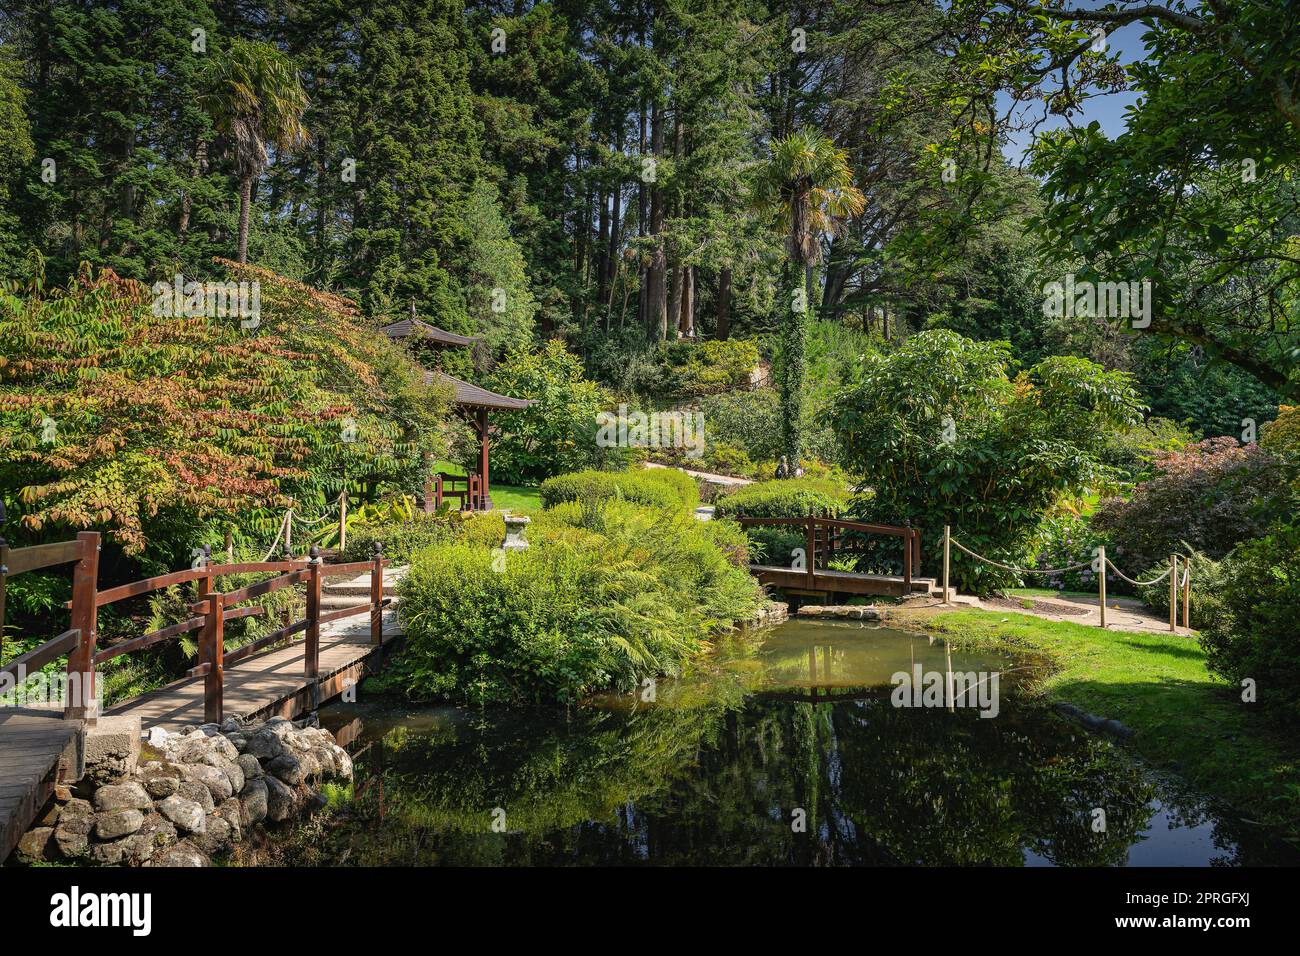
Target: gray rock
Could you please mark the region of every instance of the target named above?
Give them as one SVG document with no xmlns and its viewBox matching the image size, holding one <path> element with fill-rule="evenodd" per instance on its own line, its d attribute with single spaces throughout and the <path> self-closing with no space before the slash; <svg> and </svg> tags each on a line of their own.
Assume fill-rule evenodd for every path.
<svg viewBox="0 0 1300 956">
<path fill-rule="evenodd" d="M 281 754 L 285 748 L 284 742 L 280 737 L 268 730 L 262 729 L 248 738 L 246 747 L 244 752 L 262 761 L 273 759 Z"/>
<path fill-rule="evenodd" d="M 228 760 L 233 761 L 237 760 L 239 753 L 237 749 L 228 738 L 222 735 L 218 735 L 210 738 L 212 746 L 213 752 Z"/>
<path fill-rule="evenodd" d="M 205 822 L 205 828 L 202 833 L 190 835 L 190 842 L 202 852 L 210 856 L 227 848 L 230 844 L 231 827 L 225 819 L 214 812 L 208 815 Z"/>
<path fill-rule="evenodd" d="M 209 859 L 188 841 L 181 841 L 174 846 L 162 853 L 157 854 L 145 865 L 155 867 L 205 867 L 210 865 Z"/>
<path fill-rule="evenodd" d="M 139 831 L 122 839 L 97 845 L 92 852 L 99 862 L 141 865 L 151 859 L 157 851 L 172 846 L 176 841 L 176 828 L 156 812 L 148 815 Z"/>
<path fill-rule="evenodd" d="M 294 786 L 301 784 L 306 776 L 306 770 L 301 756 L 287 750 L 279 756 L 267 763 L 265 767 L 267 773 L 274 776 L 284 783 Z"/>
<path fill-rule="evenodd" d="M 268 785 L 265 779 L 257 778 L 248 781 L 240 798 L 242 810 L 242 822 L 244 826 L 251 826 L 267 818 L 268 810 Z"/>
<path fill-rule="evenodd" d="M 132 809 L 125 809 L 98 813 L 95 818 L 95 835 L 102 840 L 113 840 L 134 833 L 140 829 L 144 821 L 144 815 L 140 810 Z"/>
<path fill-rule="evenodd" d="M 102 812 L 112 812 L 126 810 L 147 810 L 152 808 L 152 800 L 144 788 L 139 783 L 130 782 L 102 787 L 96 791 L 94 799 L 96 809 Z"/>
<path fill-rule="evenodd" d="M 159 802 L 158 810 L 165 818 L 184 830 L 191 832 L 202 832 L 206 815 L 204 807 L 194 801 L 188 800 L 178 795 L 173 795 Z"/>
<path fill-rule="evenodd" d="M 150 746 L 156 749 L 161 750 L 165 748 L 171 735 L 164 729 L 160 727 L 154 727 L 149 730 L 147 741 Z"/>
<path fill-rule="evenodd" d="M 273 717 L 268 720 L 262 729 L 270 733 L 279 738 L 282 742 L 286 742 L 289 735 L 293 734 L 296 729 L 291 721 L 280 717 Z"/>
<path fill-rule="evenodd" d="M 237 794 L 242 790 L 245 780 L 244 774 L 238 763 L 223 756 L 213 753 L 207 758 L 205 763 L 222 771 L 230 782 L 232 794 Z"/>
<path fill-rule="evenodd" d="M 86 855 L 89 851 L 89 838 L 95 821 L 93 814 L 87 811 L 85 815 L 68 815 L 66 807 L 54 832 L 54 838 L 59 850 L 65 857 L 76 858 Z M 78 802 L 90 807 L 84 800 Z"/>
<path fill-rule="evenodd" d="M 223 733 L 228 735 L 233 732 L 242 732 L 244 726 L 241 720 L 235 716 L 225 717 L 220 726 Z"/>
<path fill-rule="evenodd" d="M 260 763 L 257 758 L 250 754 L 241 754 L 237 762 L 244 775 L 246 781 L 262 777 L 264 773 Z"/>
<path fill-rule="evenodd" d="M 210 792 L 214 805 L 228 799 L 234 792 L 231 780 L 223 770 L 206 764 L 187 764 L 184 770 L 193 782 L 200 783 L 207 787 Z"/>
<path fill-rule="evenodd" d="M 197 803 L 202 806 L 205 812 L 209 812 L 216 807 L 211 792 L 205 785 L 189 780 L 183 780 L 178 787 L 177 795 Z"/>
<path fill-rule="evenodd" d="M 214 750 L 212 739 L 201 735 L 185 739 L 176 749 L 176 759 L 180 762 L 186 764 L 193 764 L 202 763 Z"/>
<path fill-rule="evenodd" d="M 94 810 L 92 806 L 86 799 L 72 798 L 63 804 L 59 818 L 61 824 L 79 818 L 89 818 L 93 816 Z"/>
<path fill-rule="evenodd" d="M 293 791 L 276 777 L 267 775 L 264 779 L 267 787 L 267 818 L 273 822 L 280 822 L 288 818 L 293 809 L 294 803 L 294 796 Z"/>
<path fill-rule="evenodd" d="M 55 831 L 55 827 L 41 826 L 29 830 L 21 836 L 15 849 L 18 859 L 29 864 L 48 860 Z"/>
<path fill-rule="evenodd" d="M 217 815 L 227 822 L 230 828 L 229 842 L 236 843 L 241 842 L 243 833 L 242 818 L 242 807 L 238 798 L 233 797 L 215 810 Z"/>
<path fill-rule="evenodd" d="M 148 764 L 138 772 L 145 789 L 152 799 L 160 799 L 173 795 L 177 791 L 180 781 L 179 771 L 169 766 L 156 761 Z"/>
</svg>

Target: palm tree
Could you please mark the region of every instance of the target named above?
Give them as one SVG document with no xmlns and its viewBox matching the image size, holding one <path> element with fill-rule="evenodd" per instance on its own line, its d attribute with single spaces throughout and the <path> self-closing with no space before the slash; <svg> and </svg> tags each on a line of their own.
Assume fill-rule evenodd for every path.
<svg viewBox="0 0 1300 956">
<path fill-rule="evenodd" d="M 782 445 L 792 470 L 797 467 L 801 450 L 800 418 L 802 405 L 805 337 L 808 317 L 813 308 L 813 269 L 820 260 L 823 236 L 837 234 L 848 219 L 863 212 L 866 199 L 854 183 L 847 152 L 835 146 L 831 139 L 814 130 L 801 130 L 771 144 L 769 161 L 761 168 L 754 190 L 755 205 L 762 213 L 770 215 L 785 239 L 787 258 L 782 284 L 786 305 L 790 310 L 784 337 L 781 382 Z M 796 302 L 801 277 L 803 286 L 803 310 Z"/>
<path fill-rule="evenodd" d="M 234 39 L 228 50 L 213 54 L 207 63 L 202 80 L 202 105 L 212 118 L 215 129 L 230 140 L 240 181 L 239 229 L 237 262 L 246 262 L 250 210 L 253 184 L 268 165 L 267 142 L 279 150 L 291 149 L 307 142 L 309 135 L 302 120 L 309 101 L 290 59 L 271 44 Z"/>
</svg>

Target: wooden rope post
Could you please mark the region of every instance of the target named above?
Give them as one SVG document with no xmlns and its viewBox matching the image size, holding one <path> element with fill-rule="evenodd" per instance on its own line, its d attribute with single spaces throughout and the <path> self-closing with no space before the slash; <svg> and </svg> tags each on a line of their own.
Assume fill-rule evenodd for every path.
<svg viewBox="0 0 1300 956">
<path fill-rule="evenodd" d="M 1176 624 L 1178 597 L 1178 559 L 1176 553 L 1170 555 L 1169 626 L 1170 632 L 1176 632 Z"/>
<path fill-rule="evenodd" d="M 808 515 L 805 520 L 805 540 L 806 552 L 805 559 L 806 563 L 807 585 L 810 590 L 815 588 L 816 541 L 815 536 L 815 519 Z"/>
<path fill-rule="evenodd" d="M 321 561 L 318 547 L 313 545 L 310 550 L 310 575 L 307 583 L 306 602 L 307 630 L 306 628 L 304 655 L 305 677 L 316 679 L 319 673 L 320 610 L 321 594 Z"/>
<path fill-rule="evenodd" d="M 1184 629 L 1190 629 L 1190 573 L 1191 559 L 1189 556 L 1184 563 L 1183 599 L 1182 608 L 1182 624 Z"/>
<path fill-rule="evenodd" d="M 375 645 L 382 644 L 382 611 L 383 589 L 383 571 L 382 544 L 376 540 L 373 546 L 373 553 L 371 573 L 371 604 L 370 621 L 371 643 Z"/>
<path fill-rule="evenodd" d="M 293 509 L 289 508 L 286 513 L 284 529 L 285 551 L 285 560 L 292 560 L 293 556 L 292 547 L 292 531 Z"/>
<path fill-rule="evenodd" d="M 84 719 L 89 724 L 93 724 L 98 716 L 95 707 L 96 682 L 94 659 L 97 634 L 97 581 L 100 545 L 100 534 L 96 532 L 80 532 L 77 536 L 82 555 L 74 568 L 72 598 L 71 627 L 80 631 L 79 645 L 69 654 L 67 664 L 68 686 L 72 693 L 65 703 L 65 718 Z"/>
<path fill-rule="evenodd" d="M 945 605 L 950 604 L 950 548 L 951 542 L 950 529 L 950 525 L 944 525 L 943 571 L 943 583 L 942 600 Z"/>
<path fill-rule="evenodd" d="M 910 527 L 906 529 L 904 537 L 904 554 L 903 571 L 905 596 L 911 597 L 912 574 L 913 538 L 912 529 Z"/>
<path fill-rule="evenodd" d="M 1105 546 L 1101 545 L 1099 548 L 1100 563 L 1099 582 L 1100 626 L 1103 630 L 1107 628 L 1106 590 L 1106 583 L 1107 561 L 1106 557 Z"/>
<path fill-rule="evenodd" d="M 338 548 L 340 553 L 344 552 L 346 548 L 347 509 L 348 499 L 346 489 L 341 492 L 340 501 L 339 536 L 339 543 Z"/>
</svg>

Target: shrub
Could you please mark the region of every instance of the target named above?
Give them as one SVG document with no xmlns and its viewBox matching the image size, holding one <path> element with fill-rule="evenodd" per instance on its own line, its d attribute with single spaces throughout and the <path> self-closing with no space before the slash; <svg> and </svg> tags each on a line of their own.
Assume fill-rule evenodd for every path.
<svg viewBox="0 0 1300 956">
<path fill-rule="evenodd" d="M 374 542 L 382 543 L 384 557 L 396 564 L 407 564 L 412 553 L 422 547 L 455 539 L 464 521 L 463 512 L 446 511 L 429 515 L 419 511 L 404 520 L 349 522 L 346 546 L 340 558 L 348 563 L 372 558 Z"/>
<path fill-rule="evenodd" d="M 1092 560 L 1095 548 L 1104 541 L 1087 518 L 1068 513 L 1059 513 L 1048 516 L 1041 524 L 1031 548 L 1033 555 L 1030 566 L 1041 569 L 1059 569 Z M 1060 574 L 1044 575 L 1026 575 L 1025 585 L 1072 591 L 1094 592 L 1099 586 L 1090 563 L 1085 567 Z M 1114 553 L 1110 558 L 1121 568 L 1120 555 Z"/>
<path fill-rule="evenodd" d="M 603 388 L 584 377 L 581 361 L 555 339 L 536 352 L 516 351 L 486 380 L 486 386 L 505 395 L 534 400 L 535 404 L 526 409 L 497 414 L 501 434 L 493 441 L 492 466 L 495 479 L 506 484 L 533 484 L 551 476 L 598 465 L 612 455 L 617 458 L 621 450 L 604 450 L 596 444 L 596 415 L 612 401 Z"/>
<path fill-rule="evenodd" d="M 1158 476 L 1135 487 L 1129 499 L 1104 498 L 1093 517 L 1094 528 L 1108 535 L 1134 567 L 1144 568 L 1163 563 L 1171 553 L 1181 550 L 1183 543 L 1213 559 L 1222 559 L 1237 543 L 1263 534 L 1270 520 L 1269 512 L 1277 508 L 1287 491 L 1278 460 L 1255 444 L 1242 446 L 1232 437 L 1215 437 L 1192 445 L 1185 452 L 1165 454 L 1157 461 Z"/>
<path fill-rule="evenodd" d="M 665 346 L 665 364 L 674 391 L 679 397 L 687 398 L 719 393 L 749 386 L 752 374 L 759 361 L 759 353 L 756 341 L 743 339 L 709 340 L 700 343 L 682 342 L 671 343 Z"/>
<path fill-rule="evenodd" d="M 684 512 L 669 514 L 609 500 L 595 504 L 563 503 L 539 516 L 528 533 L 529 549 L 494 557 L 490 549 L 461 542 L 438 545 L 418 552 L 398 589 L 407 642 L 393 669 L 395 681 L 414 699 L 444 698 L 471 704 L 571 703 L 604 688 L 628 692 L 655 675 L 674 674 L 717 631 L 754 612 L 763 594 L 745 568 L 744 539 L 733 525 L 698 521 Z"/>
<path fill-rule="evenodd" d="M 656 469 L 647 468 L 620 472 L 589 470 L 556 476 L 543 482 L 539 490 L 543 507 L 550 508 L 562 503 L 580 501 L 593 502 L 616 498 L 659 509 L 670 510 L 693 509 L 699 500 L 698 486 L 692 477 L 674 469 Z"/>
<path fill-rule="evenodd" d="M 778 396 L 775 390 L 767 388 L 750 391 L 738 391 L 709 396 L 701 401 L 700 406 L 704 419 L 707 448 L 712 449 L 721 446 L 733 446 L 740 449 L 754 462 L 776 460 L 780 454 L 780 426 Z"/>
<path fill-rule="evenodd" d="M 1153 416 L 1132 430 L 1111 432 L 1101 455 L 1102 461 L 1120 473 L 1126 481 L 1136 482 L 1150 479 L 1157 472 L 1157 462 L 1170 452 L 1182 452 L 1197 441 L 1197 436 L 1184 426 L 1169 420 Z"/>
<path fill-rule="evenodd" d="M 851 492 L 843 484 L 827 478 L 803 478 L 757 482 L 743 487 L 716 501 L 715 518 L 722 519 L 741 517 L 766 518 L 838 517 L 847 509 Z M 793 549 L 805 547 L 805 532 L 796 528 L 749 526 L 744 529 L 753 548 L 755 560 L 767 563 L 787 564 Z"/>
<path fill-rule="evenodd" d="M 1012 358 L 1006 343 L 976 342 L 943 329 L 912 336 L 887 355 L 866 354 L 835 404 L 835 420 L 843 462 L 874 490 L 874 498 L 853 503 L 855 515 L 883 523 L 921 528 L 929 555 L 923 555 L 924 566 L 938 565 L 937 530 L 947 523 L 967 548 L 1001 561 L 1024 553 L 1043 519 L 1065 493 L 1082 493 L 1109 473 L 1100 460 L 1106 434 L 1137 423 L 1140 412 L 1131 378 L 1078 357 L 1054 355 L 1011 379 Z M 954 561 L 954 577 L 959 588 L 985 594 L 1014 580 L 1007 573 L 963 557 Z"/>
<path fill-rule="evenodd" d="M 1291 727 L 1300 726 L 1300 654 L 1296 653 L 1296 617 L 1300 602 L 1300 524 L 1278 524 L 1265 536 L 1243 543 L 1228 558 L 1221 592 L 1222 612 L 1201 632 L 1200 642 L 1207 654 L 1209 667 L 1236 686 L 1246 679 L 1255 680 L 1260 708 Z"/>
</svg>

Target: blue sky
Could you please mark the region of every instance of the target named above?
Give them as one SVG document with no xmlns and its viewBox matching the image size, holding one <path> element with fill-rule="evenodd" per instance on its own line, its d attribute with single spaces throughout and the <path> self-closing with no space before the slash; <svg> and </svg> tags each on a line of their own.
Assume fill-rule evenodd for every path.
<svg viewBox="0 0 1300 956">
<path fill-rule="evenodd" d="M 1085 125 L 1096 120 L 1107 135 L 1113 137 L 1123 132 L 1125 124 L 1125 110 L 1136 102 L 1138 97 L 1135 93 L 1125 91 L 1091 98 L 1085 102 L 1082 112 L 1072 119 L 1075 125 Z M 1146 51 L 1141 38 L 1148 28 L 1143 23 L 1132 23 L 1110 32 L 1107 38 L 1109 48 L 1119 53 L 1121 63 L 1127 64 L 1143 60 Z M 1030 141 L 1029 132 L 1012 134 L 1003 151 L 1008 160 L 1014 164 L 1019 164 Z M 1039 127 L 1039 131 L 1063 127 L 1066 121 L 1059 117 L 1050 117 Z M 1004 113 L 1010 106 L 1010 98 L 999 94 L 999 107 Z M 1089 2 L 1076 5 L 1083 8 L 1101 6 L 1100 2 Z"/>
</svg>

